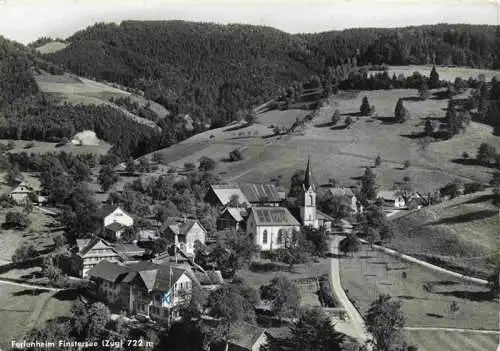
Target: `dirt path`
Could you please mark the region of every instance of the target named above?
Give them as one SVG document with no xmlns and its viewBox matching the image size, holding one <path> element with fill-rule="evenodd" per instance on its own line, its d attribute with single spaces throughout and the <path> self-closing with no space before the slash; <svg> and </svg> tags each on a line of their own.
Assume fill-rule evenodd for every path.
<svg viewBox="0 0 500 351">
<path fill-rule="evenodd" d="M 11 285 L 28 288 L 42 290 L 57 292 L 61 291 L 66 289 L 63 289 L 49 287 L 30 284 L 11 281 L 0 278 L 0 284 L 6 284 Z"/>
<path fill-rule="evenodd" d="M 451 332 L 472 333 L 485 334 L 496 335 L 500 335 L 500 330 L 494 330 L 472 329 L 464 329 L 450 328 L 428 327 L 404 327 L 404 330 L 411 331 L 444 331 Z"/>
</svg>

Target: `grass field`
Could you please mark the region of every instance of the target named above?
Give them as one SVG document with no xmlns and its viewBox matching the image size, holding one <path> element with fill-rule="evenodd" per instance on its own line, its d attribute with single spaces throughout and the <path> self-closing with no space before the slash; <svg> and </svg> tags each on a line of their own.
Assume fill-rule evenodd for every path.
<svg viewBox="0 0 500 351">
<path fill-rule="evenodd" d="M 100 141 L 99 145 L 87 145 L 79 146 L 68 143 L 62 146 L 57 146 L 59 143 L 37 141 L 33 141 L 34 147 L 26 148 L 27 144 L 31 143 L 30 141 L 22 140 L 14 140 L 15 145 L 14 149 L 7 151 L 11 153 L 18 153 L 25 152 L 29 154 L 33 153 L 37 154 L 48 153 L 56 153 L 64 151 L 68 153 L 76 154 L 84 154 L 105 155 L 111 149 L 111 145 L 104 141 Z M 10 141 L 5 139 L 0 139 L 0 143 L 6 144 Z"/>
<path fill-rule="evenodd" d="M 301 120 L 307 115 L 313 111 L 290 109 L 285 111 L 275 110 L 268 111 L 257 116 L 258 122 L 266 126 L 276 126 L 285 127 L 289 128 L 297 119 Z"/>
<path fill-rule="evenodd" d="M 238 274 L 242 276 L 248 284 L 258 290 L 260 286 L 267 284 L 278 274 L 284 274 L 288 279 L 293 280 L 305 278 L 318 277 L 324 274 L 329 274 L 330 270 L 330 266 L 329 259 L 322 259 L 320 262 L 316 263 L 303 264 L 294 266 L 293 270 L 290 272 L 286 271 L 280 272 L 269 271 L 265 272 L 258 272 L 247 269 L 239 271 Z M 312 291 L 312 289 L 299 289 L 301 294 L 301 306 L 314 306 L 321 307 L 316 291 Z"/>
<path fill-rule="evenodd" d="M 450 201 L 398 216 L 395 216 L 392 222 L 395 226 L 395 236 L 387 246 L 412 255 L 419 255 L 438 258 L 450 264 L 461 268 L 470 274 L 486 277 L 491 273 L 491 267 L 488 260 L 494 253 L 500 251 L 500 240 L 499 236 L 500 220 L 498 208 L 492 204 L 491 190 L 463 196 Z"/>
<path fill-rule="evenodd" d="M 423 131 L 425 117 L 432 116 L 439 119 L 444 117 L 448 101 L 431 99 L 424 101 L 413 100 L 417 95 L 417 90 L 402 90 L 360 92 L 351 96 L 334 96 L 313 121 L 300 135 L 284 136 L 271 136 L 271 131 L 267 125 L 259 125 L 238 129 L 233 126 L 202 133 L 179 144 L 161 151 L 167 161 L 177 167 L 205 155 L 219 161 L 217 171 L 226 181 L 243 182 L 267 182 L 281 174 L 283 186 L 288 186 L 290 177 L 296 169 L 303 169 L 310 155 L 316 182 L 322 183 L 333 177 L 346 186 L 356 185 L 364 167 L 373 165 L 376 156 L 381 155 L 383 162 L 375 171 L 379 188 L 391 188 L 395 182 L 401 182 L 404 176 L 409 176 L 415 189 L 422 192 L 433 191 L 456 179 L 466 182 L 477 181 L 487 182 L 491 177 L 491 170 L 482 166 L 464 165 L 454 161 L 466 150 L 473 158 L 480 143 L 485 140 L 500 149 L 500 137 L 493 136 L 491 127 L 473 122 L 466 132 L 448 141 L 440 141 L 426 145 L 412 135 Z M 390 123 L 398 98 L 408 98 L 404 103 L 413 118 L 402 124 Z M 265 123 L 274 124 L 283 119 L 295 120 L 296 111 L 273 111 L 267 115 Z M 358 117 L 359 106 L 364 95 L 377 110 L 373 117 Z M 239 147 L 245 156 L 244 160 L 232 163 L 222 162 L 230 150 Z M 336 108 L 342 113 L 341 125 L 332 128 L 329 122 Z M 343 121 L 349 115 L 355 120 L 351 128 L 344 128 Z M 412 166 L 405 170 L 402 166 L 407 159 Z M 245 137 L 238 137 L 239 132 L 247 133 Z"/>
<path fill-rule="evenodd" d="M 22 337 L 30 328 L 42 325 L 45 321 L 59 317 L 71 315 L 71 308 L 74 297 L 62 296 L 59 293 L 54 296 L 48 291 L 37 290 L 5 284 L 0 284 L 0 296 L 3 296 L 0 300 L 0 312 L 1 320 L 6 323 L 0 323 L 0 349 L 6 349 L 10 344 L 11 340 L 15 340 L 20 341 Z"/>
<path fill-rule="evenodd" d="M 55 225 L 55 220 L 49 216 L 40 212 L 36 207 L 29 216 L 31 223 L 27 229 L 21 231 L 12 229 L 1 229 L 0 242 L 0 263 L 6 263 L 11 261 L 11 258 L 17 248 L 24 243 L 33 244 L 39 252 L 44 253 L 52 250 L 53 244 L 53 238 L 58 235 L 62 234 L 62 230 Z M 0 209 L 0 225 L 4 222 L 6 213 L 11 210 L 15 210 L 22 212 L 22 207 L 16 207 L 12 209 Z"/>
<path fill-rule="evenodd" d="M 67 46 L 67 44 L 63 42 L 57 41 L 53 41 L 36 48 L 37 51 L 42 54 L 47 54 L 54 53 L 63 49 Z"/>
<path fill-rule="evenodd" d="M 500 78 L 500 71 L 491 70 L 483 69 L 477 69 L 461 67 L 440 67 L 436 67 L 436 68 L 440 78 L 442 80 L 454 81 L 456 77 L 460 77 L 466 80 L 470 77 L 477 78 L 480 74 L 484 75 L 486 80 L 490 81 L 492 77 Z M 389 66 L 388 74 L 391 78 L 393 74 L 397 75 L 402 74 L 405 76 L 410 76 L 416 71 L 420 72 L 422 75 L 429 76 L 432 66 L 424 66 L 420 65 L 416 66 L 411 65 L 409 66 Z"/>
<path fill-rule="evenodd" d="M 465 350 L 472 351 L 496 351 L 500 341 L 498 335 L 494 335 L 471 333 L 444 331 L 417 331 L 410 331 L 406 332 L 407 342 L 412 345 L 418 345 L 418 351 L 461 351 Z"/>
<path fill-rule="evenodd" d="M 406 327 L 430 327 L 499 330 L 499 305 L 498 300 L 491 300 L 485 287 L 464 283 L 444 275 L 411 263 L 404 263 L 396 258 L 375 250 L 371 251 L 368 246 L 363 246 L 363 250 L 351 258 L 342 258 L 340 262 L 340 270 L 342 286 L 359 307 L 362 313 L 366 312 L 372 302 L 381 294 L 388 294 L 402 301 L 403 305 L 402 309 L 406 316 Z M 450 302 L 457 302 L 460 311 L 454 313 L 450 311 Z M 423 287 L 427 283 L 433 287 L 428 291 Z M 407 272 L 407 279 L 402 278 L 402 271 Z"/>
</svg>

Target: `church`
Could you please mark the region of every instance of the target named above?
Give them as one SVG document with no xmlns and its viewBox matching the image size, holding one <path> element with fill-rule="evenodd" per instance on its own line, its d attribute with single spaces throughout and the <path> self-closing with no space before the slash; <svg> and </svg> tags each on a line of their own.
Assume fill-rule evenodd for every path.
<svg viewBox="0 0 500 351">
<path fill-rule="evenodd" d="M 299 204 L 298 208 L 288 208 L 279 206 L 251 207 L 248 210 L 248 216 L 246 222 L 246 233 L 251 236 L 256 244 L 260 246 L 262 251 L 268 251 L 285 247 L 292 238 L 293 232 L 300 230 L 300 226 L 310 226 L 316 229 L 323 227 L 327 232 L 331 231 L 332 218 L 317 209 L 317 199 L 316 186 L 313 181 L 310 160 L 308 160 L 301 192 L 299 196 Z"/>
</svg>

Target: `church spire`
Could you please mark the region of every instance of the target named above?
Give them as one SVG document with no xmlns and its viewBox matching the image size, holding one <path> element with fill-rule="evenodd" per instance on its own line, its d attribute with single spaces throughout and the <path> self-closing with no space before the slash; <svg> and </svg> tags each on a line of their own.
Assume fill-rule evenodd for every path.
<svg viewBox="0 0 500 351">
<path fill-rule="evenodd" d="M 312 185 L 312 176 L 310 164 L 310 156 L 308 156 L 308 160 L 306 170 L 305 169 L 304 186 L 305 190 L 308 190 Z"/>
</svg>

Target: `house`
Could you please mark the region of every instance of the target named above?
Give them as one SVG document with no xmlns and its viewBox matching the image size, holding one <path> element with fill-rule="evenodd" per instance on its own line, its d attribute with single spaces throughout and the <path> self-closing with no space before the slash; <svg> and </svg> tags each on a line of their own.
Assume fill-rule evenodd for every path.
<svg viewBox="0 0 500 351">
<path fill-rule="evenodd" d="M 95 283 L 95 292 L 99 298 L 114 302 L 126 311 L 133 315 L 138 314 L 159 321 L 169 321 L 171 316 L 177 314 L 176 306 L 190 298 L 194 280 L 190 274 L 184 269 L 168 265 L 159 265 L 148 262 L 142 262 L 130 264 L 122 264 L 102 261 L 89 272 L 90 277 Z"/>
<path fill-rule="evenodd" d="M 322 199 L 331 199 L 329 198 L 338 199 L 344 201 L 346 205 L 348 205 L 352 213 L 362 212 L 362 208 L 351 188 L 341 187 L 330 187 L 322 189 Z"/>
<path fill-rule="evenodd" d="M 406 206 L 405 200 L 404 200 L 403 196 L 400 195 L 398 190 L 385 190 L 383 191 L 379 191 L 377 194 L 376 198 L 381 200 L 383 205 L 383 206 L 397 208 L 402 208 Z"/>
<path fill-rule="evenodd" d="M 211 185 L 210 188 L 205 197 L 205 201 L 213 205 L 236 207 L 235 205 L 242 205 L 246 204 L 249 206 L 278 206 L 282 200 L 274 184 L 243 183 L 238 185 L 234 184 L 223 184 Z M 234 199 L 237 200 L 238 204 L 232 203 Z"/>
<path fill-rule="evenodd" d="M 46 202 L 46 198 L 38 195 L 40 191 L 39 187 L 32 182 L 23 181 L 15 187 L 10 193 L 9 196 L 18 204 L 24 204 L 27 200 L 29 196 L 33 196 L 36 200 L 36 202 Z"/>
<path fill-rule="evenodd" d="M 142 256 L 146 253 L 145 249 L 140 247 L 135 244 L 129 243 L 115 243 L 111 245 L 116 251 L 124 257 L 128 258 L 127 262 L 128 261 L 135 259 L 137 260 L 142 258 Z"/>
<path fill-rule="evenodd" d="M 166 239 L 170 242 L 174 242 L 177 247 L 184 251 L 189 255 L 194 255 L 195 242 L 205 243 L 207 233 L 206 229 L 202 226 L 198 220 L 188 219 L 180 219 L 169 225 L 168 226 L 165 232 Z"/>
<path fill-rule="evenodd" d="M 119 207 L 116 208 L 116 209 L 104 217 L 104 228 L 106 237 L 110 238 L 114 240 L 120 239 L 121 236 L 126 229 L 132 227 L 134 223 L 134 218 Z"/>
<path fill-rule="evenodd" d="M 300 223 L 290 212 L 287 208 L 281 207 L 250 207 L 246 227 L 246 231 L 253 239 L 256 244 L 259 245 L 262 251 L 268 251 L 270 250 L 284 247 L 288 239 L 292 234 L 294 230 L 300 230 Z"/>
<path fill-rule="evenodd" d="M 74 257 L 76 262 L 77 272 L 73 272 L 79 276 L 84 278 L 88 278 L 88 272 L 94 267 L 102 261 L 117 262 L 122 262 L 128 259 L 124 255 L 120 253 L 109 243 L 103 239 L 98 237 L 95 237 L 91 239 L 77 239 L 77 251 Z"/>
<path fill-rule="evenodd" d="M 244 208 L 226 207 L 222 212 L 217 221 L 217 230 L 223 231 L 224 230 L 240 230 L 238 229 L 245 230 L 245 219 L 248 214 L 246 209 Z"/>
<path fill-rule="evenodd" d="M 232 200 L 236 199 L 241 204 L 249 204 L 249 202 L 241 190 L 238 185 L 227 184 L 229 185 L 213 184 L 215 185 L 211 185 L 204 199 L 204 201 L 212 205 L 217 206 L 227 206 Z"/>
<path fill-rule="evenodd" d="M 226 351 L 260 351 L 267 343 L 267 339 L 266 330 L 258 326 L 243 322 L 238 322 L 231 324 L 227 340 L 227 344 Z"/>
</svg>

